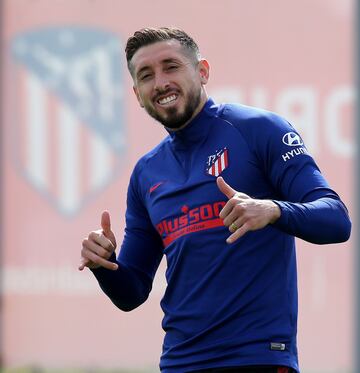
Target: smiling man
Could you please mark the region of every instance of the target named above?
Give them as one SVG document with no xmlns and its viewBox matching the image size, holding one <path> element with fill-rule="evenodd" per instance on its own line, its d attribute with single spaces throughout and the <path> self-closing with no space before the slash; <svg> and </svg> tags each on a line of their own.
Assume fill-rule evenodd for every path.
<svg viewBox="0 0 360 373">
<path fill-rule="evenodd" d="M 297 325 L 297 289 L 295 247 L 295 237 L 319 244 L 342 242 L 349 238 L 351 225 L 346 208 L 336 193 L 331 189 L 308 152 L 300 136 L 288 122 L 274 113 L 237 104 L 216 104 L 207 95 L 205 86 L 209 78 L 209 63 L 202 58 L 194 40 L 182 30 L 171 28 L 147 28 L 136 32 L 127 42 L 126 51 L 128 67 L 134 82 L 134 91 L 141 107 L 166 128 L 168 135 L 158 146 L 140 159 L 134 169 L 128 188 L 125 236 L 117 258 L 115 254 L 116 242 L 107 212 L 102 213 L 100 230 L 91 232 L 83 242 L 80 270 L 87 266 L 92 270 L 101 287 L 117 307 L 128 312 L 144 302 L 150 293 L 154 276 L 164 254 L 167 262 L 167 286 L 161 305 L 164 312 L 163 328 L 166 332 L 160 364 L 161 371 L 167 373 L 204 372 L 231 372 L 276 373 L 299 372 L 296 341 Z"/>
<path fill-rule="evenodd" d="M 178 40 L 168 40 L 163 42 L 145 46 L 135 52 L 131 48 L 128 44 L 128 54 L 130 58 L 128 65 L 134 81 L 134 91 L 141 106 L 145 108 L 148 113 L 166 127 L 170 129 L 179 129 L 187 125 L 190 120 L 197 115 L 204 105 L 207 100 L 207 95 L 202 86 L 207 83 L 209 72 L 209 66 L 206 60 L 200 59 L 197 53 L 191 54 Z"/>
</svg>

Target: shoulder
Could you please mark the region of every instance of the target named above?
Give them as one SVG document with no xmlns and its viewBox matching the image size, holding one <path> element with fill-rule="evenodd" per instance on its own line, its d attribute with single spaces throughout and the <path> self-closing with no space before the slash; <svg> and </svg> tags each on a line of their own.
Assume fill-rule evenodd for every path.
<svg viewBox="0 0 360 373">
<path fill-rule="evenodd" d="M 218 117 L 226 120 L 237 128 L 243 131 L 251 131 L 260 129 L 270 131 L 274 129 L 274 127 L 283 127 L 287 128 L 292 127 L 287 120 L 276 113 L 264 109 L 235 103 L 228 103 L 219 105 Z"/>
<path fill-rule="evenodd" d="M 242 136 L 251 148 L 263 148 L 274 142 L 278 143 L 279 138 L 281 140 L 286 134 L 293 133 L 298 136 L 297 132 L 291 124 L 284 118 L 280 115 L 271 111 L 249 106 L 238 104 L 229 103 L 220 105 L 219 104 L 218 117 L 236 129 Z"/>
</svg>

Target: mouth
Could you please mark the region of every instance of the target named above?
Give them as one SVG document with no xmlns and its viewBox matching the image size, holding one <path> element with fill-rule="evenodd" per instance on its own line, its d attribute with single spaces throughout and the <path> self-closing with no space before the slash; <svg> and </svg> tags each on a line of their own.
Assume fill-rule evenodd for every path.
<svg viewBox="0 0 360 373">
<path fill-rule="evenodd" d="M 178 97 L 178 95 L 174 93 L 171 94 L 164 97 L 162 97 L 156 100 L 156 103 L 161 106 L 166 106 L 170 105 L 176 101 Z"/>
</svg>

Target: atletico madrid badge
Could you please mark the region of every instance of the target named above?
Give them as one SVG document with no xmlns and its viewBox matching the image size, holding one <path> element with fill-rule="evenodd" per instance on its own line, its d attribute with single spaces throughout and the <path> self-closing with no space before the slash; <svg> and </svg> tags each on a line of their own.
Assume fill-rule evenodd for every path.
<svg viewBox="0 0 360 373">
<path fill-rule="evenodd" d="M 215 154 L 208 156 L 208 158 L 206 166 L 206 172 L 207 174 L 212 176 L 217 177 L 227 168 L 229 163 L 228 160 L 228 150 L 225 146 L 225 148 L 216 151 Z"/>
<path fill-rule="evenodd" d="M 68 216 L 76 214 L 101 192 L 105 189 L 120 175 L 127 149 L 127 140 L 124 116 L 123 69 L 119 62 L 122 46 L 118 35 L 97 28 L 77 26 L 53 26 L 28 30 L 15 36 L 11 43 L 11 68 L 9 76 L 12 80 L 9 98 L 14 142 L 12 146 L 14 160 L 25 181 L 61 214 Z"/>
</svg>

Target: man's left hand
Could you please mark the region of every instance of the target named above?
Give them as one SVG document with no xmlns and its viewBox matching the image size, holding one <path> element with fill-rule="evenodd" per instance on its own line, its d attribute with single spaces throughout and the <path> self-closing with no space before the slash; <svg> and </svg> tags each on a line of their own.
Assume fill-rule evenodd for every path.
<svg viewBox="0 0 360 373">
<path fill-rule="evenodd" d="M 229 227 L 229 230 L 232 234 L 227 238 L 226 242 L 230 244 L 234 242 L 241 237 L 247 232 L 257 230 L 275 222 L 280 217 L 281 213 L 279 206 L 270 200 L 266 200 L 254 199 L 244 193 L 238 192 L 225 182 L 222 177 L 217 177 L 217 184 L 220 190 L 229 200 L 219 214 L 225 226 Z"/>
</svg>

